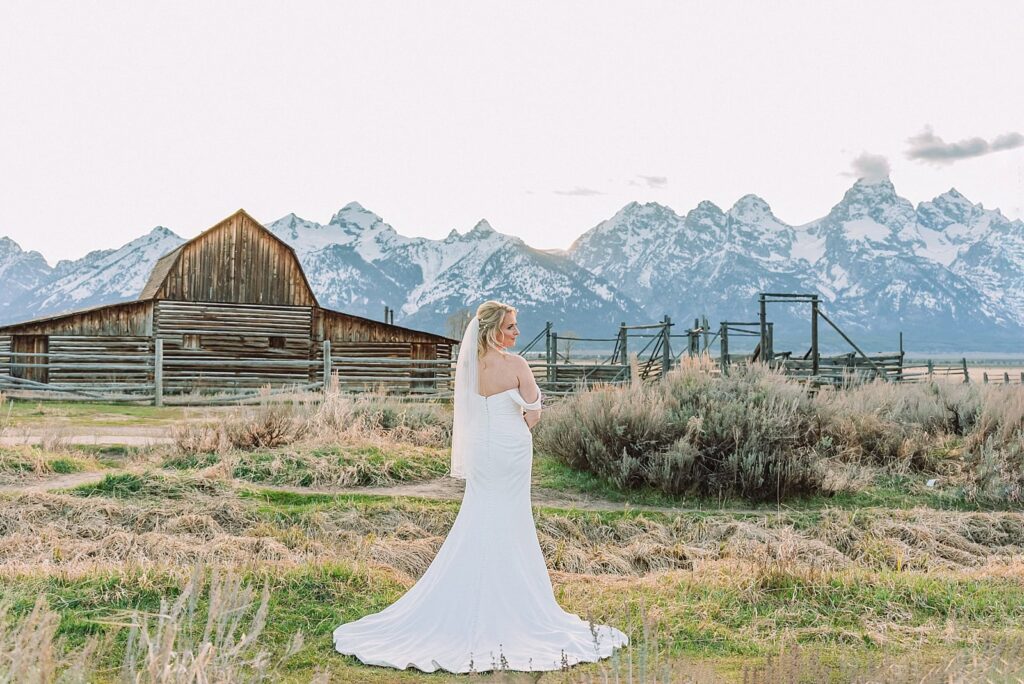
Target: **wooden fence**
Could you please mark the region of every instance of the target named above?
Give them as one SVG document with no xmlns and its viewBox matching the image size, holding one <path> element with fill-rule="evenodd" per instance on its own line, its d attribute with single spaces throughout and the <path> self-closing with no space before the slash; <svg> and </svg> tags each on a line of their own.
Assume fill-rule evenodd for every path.
<svg viewBox="0 0 1024 684">
<path fill-rule="evenodd" d="M 378 344 L 351 342 L 318 345 L 303 358 L 251 355 L 246 358 L 191 358 L 176 347 L 172 354 L 165 353 L 165 340 L 142 337 L 105 338 L 101 346 L 82 336 L 49 336 L 47 348 L 14 349 L 9 338 L 0 337 L 0 390 L 14 395 L 64 399 L 187 404 L 230 403 L 272 394 L 291 394 L 321 390 L 327 377 L 343 392 L 375 391 L 421 399 L 446 399 L 452 396 L 455 358 L 416 358 L 426 355 L 412 343 Z M 522 350 L 543 392 L 549 396 L 565 395 L 596 384 L 622 384 L 660 379 L 687 355 L 708 357 L 722 374 L 741 364 L 764 362 L 801 381 L 817 384 L 843 385 L 875 378 L 896 382 L 923 382 L 950 379 L 968 383 L 972 378 L 965 358 L 953 364 L 907 363 L 903 353 L 868 355 L 860 351 L 812 359 L 793 357 L 790 352 L 775 353 L 763 360 L 757 348 L 753 354 L 735 354 L 728 349 L 729 340 L 744 333 L 763 339 L 755 323 L 723 322 L 718 332 L 711 335 L 706 321 L 680 335 L 671 334 L 672 322 L 668 317 L 656 324 L 631 326 L 622 324 L 615 338 L 560 337 L 549 324 Z M 590 359 L 572 358 L 571 344 L 600 341 L 612 345 L 611 351 Z M 1024 373 L 984 374 L 981 382 L 1024 383 Z M 717 337 L 722 347 L 717 360 L 707 353 Z M 678 338 L 686 339 L 678 355 L 671 347 Z M 773 334 L 770 324 L 765 327 L 768 344 Z M 184 367 L 190 382 L 182 382 Z M 543 351 L 533 351 L 543 341 Z"/>
</svg>

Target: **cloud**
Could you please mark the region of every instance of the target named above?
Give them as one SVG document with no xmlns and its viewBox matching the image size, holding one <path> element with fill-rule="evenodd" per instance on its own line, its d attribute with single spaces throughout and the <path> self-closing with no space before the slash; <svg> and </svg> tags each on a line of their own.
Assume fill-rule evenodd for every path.
<svg viewBox="0 0 1024 684">
<path fill-rule="evenodd" d="M 553 190 L 554 194 L 573 196 L 585 196 L 602 195 L 607 193 L 598 190 L 577 186 L 571 190 Z"/>
<path fill-rule="evenodd" d="M 977 157 L 996 152 L 1024 146 L 1024 135 L 1018 132 L 1010 132 L 999 135 L 989 141 L 977 136 L 955 142 L 948 143 L 934 133 L 931 127 L 925 127 L 924 131 L 907 139 L 908 147 L 906 154 L 908 159 L 939 165 L 951 164 L 959 160 Z"/>
<path fill-rule="evenodd" d="M 645 186 L 649 188 L 653 188 L 658 189 L 666 187 L 667 183 L 667 177 L 663 176 L 653 176 L 637 174 L 636 178 L 640 178 L 641 182 L 634 180 L 629 180 L 629 185 L 636 186 Z"/>
<path fill-rule="evenodd" d="M 863 152 L 851 162 L 852 170 L 843 174 L 844 175 L 851 176 L 858 179 L 862 178 L 869 182 L 876 182 L 888 178 L 890 174 L 891 170 L 890 164 L 885 156 Z"/>
</svg>

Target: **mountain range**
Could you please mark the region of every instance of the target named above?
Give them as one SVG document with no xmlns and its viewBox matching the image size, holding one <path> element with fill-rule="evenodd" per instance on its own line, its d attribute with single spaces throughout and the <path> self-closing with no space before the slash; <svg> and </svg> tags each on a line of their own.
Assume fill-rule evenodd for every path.
<svg viewBox="0 0 1024 684">
<path fill-rule="evenodd" d="M 404 236 L 356 201 L 345 205 L 325 225 L 290 214 L 266 225 L 269 230 L 294 247 L 321 305 L 367 317 L 381 319 L 386 305 L 395 310 L 395 323 L 446 334 L 449 316 L 485 299 L 499 299 L 517 306 L 526 339 L 551 320 L 559 334 L 611 337 L 620 322 L 654 322 L 669 314 L 680 332 L 705 315 L 715 330 L 720 320 L 756 321 L 758 292 L 819 293 L 824 311 L 866 351 L 895 350 L 901 330 L 908 350 L 1024 352 L 1024 223 L 973 203 L 954 189 L 916 206 L 897 194 L 891 180 L 858 180 L 825 217 L 796 227 L 777 218 L 766 201 L 754 195 L 743 196 L 727 211 L 706 200 L 682 216 L 663 204 L 634 202 L 579 236 L 567 250 L 538 250 L 480 220 L 472 229 L 440 239 Z M 167 228 L 159 227 L 117 249 L 96 251 L 51 267 L 38 252 L 24 252 L 12 239 L 0 237 L 0 322 L 10 322 L 137 297 L 158 257 L 184 241 Z M 768 318 L 774 322 L 776 349 L 805 350 L 810 336 L 807 305 L 770 304 Z M 841 352 L 849 348 L 822 323 L 823 346 Z M 732 342 L 732 348 L 752 348 L 752 339 Z"/>
</svg>

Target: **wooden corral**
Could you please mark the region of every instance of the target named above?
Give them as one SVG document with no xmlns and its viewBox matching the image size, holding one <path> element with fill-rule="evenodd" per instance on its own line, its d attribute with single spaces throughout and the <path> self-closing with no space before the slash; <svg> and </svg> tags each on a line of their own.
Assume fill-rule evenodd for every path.
<svg viewBox="0 0 1024 684">
<path fill-rule="evenodd" d="M 15 388 L 131 392 L 159 395 L 195 392 L 250 392 L 262 386 L 310 388 L 323 383 L 325 370 L 336 372 L 343 386 L 355 389 L 404 378 L 406 391 L 431 391 L 447 384 L 453 339 L 326 309 L 318 304 L 293 249 L 241 210 L 159 259 L 138 300 L 116 304 L 0 327 L 0 371 Z"/>
</svg>

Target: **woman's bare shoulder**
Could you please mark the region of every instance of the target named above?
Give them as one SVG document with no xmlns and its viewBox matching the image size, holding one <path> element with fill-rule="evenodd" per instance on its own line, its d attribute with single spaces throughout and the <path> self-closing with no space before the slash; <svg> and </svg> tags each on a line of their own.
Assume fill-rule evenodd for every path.
<svg viewBox="0 0 1024 684">
<path fill-rule="evenodd" d="M 518 354 L 510 353 L 509 355 L 508 363 L 514 367 L 517 372 L 530 369 L 528 361 L 522 356 Z"/>
</svg>

